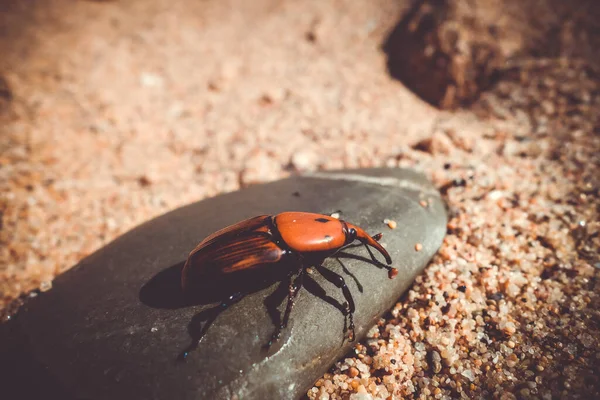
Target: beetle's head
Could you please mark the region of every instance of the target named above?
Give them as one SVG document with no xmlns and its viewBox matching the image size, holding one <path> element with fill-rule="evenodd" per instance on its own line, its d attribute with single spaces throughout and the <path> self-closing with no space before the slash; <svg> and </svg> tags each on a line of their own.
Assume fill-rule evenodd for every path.
<svg viewBox="0 0 600 400">
<path fill-rule="evenodd" d="M 355 241 L 357 237 L 357 230 L 352 227 L 345 231 L 346 237 L 345 241 L 345 245 L 347 245 Z"/>
</svg>

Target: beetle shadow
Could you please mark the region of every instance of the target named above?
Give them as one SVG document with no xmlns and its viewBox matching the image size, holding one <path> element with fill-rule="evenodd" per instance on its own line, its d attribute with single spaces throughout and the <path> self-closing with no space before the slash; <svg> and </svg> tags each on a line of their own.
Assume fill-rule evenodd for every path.
<svg viewBox="0 0 600 400">
<path fill-rule="evenodd" d="M 193 305 L 189 304 L 189 300 L 185 298 L 181 285 L 181 275 L 185 262 L 181 262 L 159 272 L 155 275 L 143 285 L 139 292 L 139 298 L 142 303 L 152 308 L 163 309 L 177 309 Z"/>
<path fill-rule="evenodd" d="M 139 292 L 139 300 L 148 307 L 159 309 L 177 309 L 198 306 L 204 307 L 192 317 L 187 327 L 192 343 L 180 354 L 179 358 L 185 358 L 189 352 L 195 349 L 210 327 L 222 312 L 248 295 L 265 289 L 279 281 L 275 290 L 263 299 L 263 303 L 275 329 L 280 325 L 282 317 L 279 306 L 287 300 L 289 281 L 286 275 L 270 275 L 266 278 L 262 274 L 238 272 L 230 277 L 217 281 L 213 280 L 193 288 L 194 296 L 185 295 L 181 286 L 181 275 L 185 262 L 180 262 L 159 272 L 151 278 L 142 286 Z M 332 297 L 311 277 L 306 274 L 304 280 L 303 287 L 310 293 L 338 309 L 341 313 L 345 313 L 345 306 Z"/>
<path fill-rule="evenodd" d="M 265 289 L 279 281 L 275 290 L 264 299 L 263 303 L 274 327 L 279 327 L 282 317 L 280 307 L 288 297 L 289 289 L 289 280 L 285 269 L 279 269 L 275 271 L 282 271 L 281 275 L 248 273 L 240 272 L 229 277 L 224 277 L 218 281 L 212 280 L 203 285 L 199 285 L 192 290 L 193 296 L 185 295 L 181 285 L 181 274 L 186 262 L 182 261 L 157 273 L 139 290 L 139 298 L 142 303 L 152 308 L 172 310 L 196 306 L 204 307 L 193 316 L 188 324 L 188 333 L 192 339 L 192 344 L 181 354 L 180 358 L 195 349 L 210 327 L 222 312 L 248 295 Z M 327 294 L 326 290 L 309 274 L 305 274 L 302 287 L 312 295 L 319 298 L 337 309 L 345 317 L 344 332 L 346 332 L 348 324 L 348 311 L 346 306 Z M 364 288 L 357 278 L 346 266 L 341 259 L 353 259 L 370 264 L 382 269 L 390 269 L 387 265 L 377 260 L 369 248 L 365 246 L 369 252 L 371 259 L 342 251 L 333 256 L 341 266 L 343 273 L 351 277 L 362 294 Z M 330 272 L 326 274 L 320 273 L 325 279 L 334 284 L 341 275 L 326 268 Z"/>
<path fill-rule="evenodd" d="M 190 287 L 189 293 L 185 294 L 182 288 L 181 281 L 182 272 L 185 262 L 180 262 L 157 273 L 142 286 L 139 292 L 139 298 L 142 303 L 152 308 L 161 309 L 175 309 L 219 303 L 230 296 L 240 293 L 250 294 L 266 288 L 275 282 L 277 278 L 265 279 L 258 274 L 239 272 L 228 277 L 224 276 L 219 279 L 215 279 Z"/>
</svg>

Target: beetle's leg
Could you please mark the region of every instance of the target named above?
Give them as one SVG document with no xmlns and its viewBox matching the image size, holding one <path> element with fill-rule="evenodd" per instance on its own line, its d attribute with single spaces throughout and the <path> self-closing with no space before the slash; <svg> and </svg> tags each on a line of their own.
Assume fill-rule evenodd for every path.
<svg viewBox="0 0 600 400">
<path fill-rule="evenodd" d="M 288 301 L 282 322 L 282 329 L 286 328 L 288 323 L 290 314 L 295 303 L 296 298 L 303 284 L 303 277 L 305 272 L 305 268 L 301 268 L 299 273 L 295 280 L 294 280 L 293 284 L 290 284 L 288 292 Z"/>
<path fill-rule="evenodd" d="M 305 268 L 301 267 L 297 276 L 293 281 L 291 274 L 289 278 L 288 295 L 288 299 L 284 315 L 268 343 L 265 347 L 269 348 L 271 345 L 279 340 L 281 336 L 281 332 L 286 328 L 289 320 L 289 317 L 294 306 L 296 298 L 303 284 L 303 277 L 305 272 Z"/>
<path fill-rule="evenodd" d="M 224 300 L 218 305 L 212 308 L 203 311 L 194 317 L 190 325 L 194 324 L 196 319 L 204 320 L 204 324 L 198 333 L 198 334 L 191 333 L 193 337 L 192 343 L 180 354 L 179 359 L 183 360 L 186 359 L 190 352 L 194 351 L 198 346 L 210 326 L 222 312 L 232 305 L 240 301 L 247 293 L 238 292 L 231 295 L 225 300 Z"/>
<path fill-rule="evenodd" d="M 343 277 L 335 273 L 320 265 L 315 268 L 329 281 L 339 288 L 341 288 L 346 301 L 345 307 L 349 320 L 349 326 L 347 330 L 349 340 L 353 342 L 355 337 L 354 330 L 355 326 L 354 325 L 353 315 L 355 311 L 355 304 L 351 293 Z"/>
</svg>

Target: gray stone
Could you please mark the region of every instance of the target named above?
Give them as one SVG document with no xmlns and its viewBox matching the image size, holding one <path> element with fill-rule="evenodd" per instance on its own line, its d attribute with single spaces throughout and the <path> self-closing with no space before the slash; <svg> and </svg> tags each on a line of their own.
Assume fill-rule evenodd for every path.
<svg viewBox="0 0 600 400">
<path fill-rule="evenodd" d="M 191 342 L 190 332 L 195 335 L 215 304 L 185 305 L 179 287 L 179 274 L 188 252 L 207 235 L 218 229 L 254 215 L 273 214 L 288 210 L 331 213 L 340 209 L 342 218 L 363 228 L 371 234 L 383 232 L 382 240 L 400 273 L 391 281 L 386 270 L 372 260 L 364 245 L 350 248 L 323 263 L 325 267 L 345 278 L 356 304 L 355 320 L 357 339 L 362 338 L 382 314 L 394 305 L 441 245 L 446 229 L 446 213 L 438 192 L 418 173 L 399 169 L 367 169 L 317 173 L 256 186 L 202 201 L 176 210 L 139 226 L 85 259 L 76 267 L 56 279 L 53 289 L 30 300 L 11 324 L 11 350 L 4 350 L 3 369 L 12 368 L 11 382 L 22 394 L 34 391 L 38 398 L 120 399 L 297 399 L 338 359 L 350 350 L 353 344 L 343 340 L 346 321 L 343 309 L 344 298 L 340 289 L 316 272 L 309 275 L 280 341 L 267 352 L 263 347 L 270 338 L 279 314 L 272 307 L 284 308 L 288 284 L 275 282 L 250 294 L 221 313 L 208 328 L 199 347 L 184 362 L 176 358 Z M 384 219 L 396 220 L 397 227 L 394 231 L 383 223 Z M 420 205 L 421 200 L 430 200 L 430 206 Z M 415 250 L 416 243 L 423 245 L 420 251 Z"/>
</svg>

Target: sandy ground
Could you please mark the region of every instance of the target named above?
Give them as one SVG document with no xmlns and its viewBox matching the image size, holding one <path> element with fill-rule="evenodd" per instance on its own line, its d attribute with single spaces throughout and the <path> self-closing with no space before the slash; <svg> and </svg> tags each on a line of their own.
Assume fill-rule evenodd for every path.
<svg viewBox="0 0 600 400">
<path fill-rule="evenodd" d="M 365 166 L 411 166 L 424 171 L 445 194 L 451 211 L 447 238 L 439 254 L 409 292 L 349 358 L 343 359 L 307 393 L 311 399 L 481 398 L 590 398 L 600 396 L 599 368 L 600 308 L 598 277 L 600 158 L 600 74 L 581 60 L 527 60 L 506 70 L 498 84 L 467 110 L 446 113 L 429 106 L 389 76 L 381 46 L 408 7 L 403 1 L 379 0 L 370 2 L 265 0 L 245 1 L 70 1 L 24 2 L 13 0 L 0 5 L 0 307 L 10 311 L 10 301 L 34 289 L 49 290 L 54 277 L 133 226 L 179 206 L 252 183 L 273 180 L 296 171 Z"/>
</svg>

